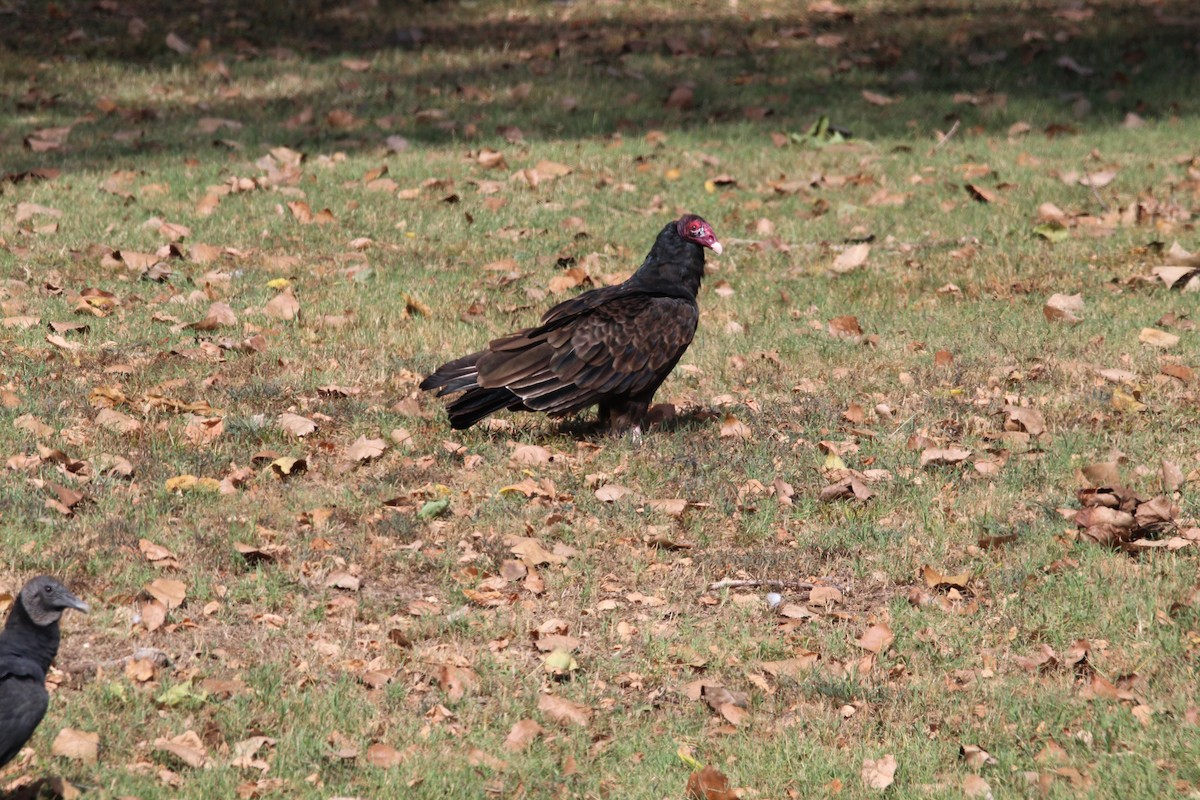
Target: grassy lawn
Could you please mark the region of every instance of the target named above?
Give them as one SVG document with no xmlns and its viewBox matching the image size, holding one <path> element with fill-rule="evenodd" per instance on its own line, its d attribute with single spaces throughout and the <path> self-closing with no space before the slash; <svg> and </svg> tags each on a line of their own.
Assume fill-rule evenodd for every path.
<svg viewBox="0 0 1200 800">
<path fill-rule="evenodd" d="M 740 797 L 1200 797 L 1200 504 L 1199 295 L 1154 276 L 1200 249 L 1200 17 L 1188 2 L 693 2 L 182 3 L 16 1 L 0 6 L 0 488 L 0 610 L 28 576 L 51 572 L 92 605 L 90 616 L 67 616 L 49 714 L 25 753 L 0 774 L 0 792 L 57 776 L 97 797 L 682 797 L 698 764 L 721 771 Z M 638 444 L 574 421 L 511 414 L 459 433 L 416 384 L 436 365 L 536 319 L 553 302 L 629 275 L 664 224 L 686 211 L 704 215 L 726 247 L 709 262 L 697 340 L 655 398 L 677 413 Z M 1074 517 L 1083 502 L 1135 506 L 1142 544 L 1116 549 L 1092 540 L 1130 532 Z"/>
</svg>

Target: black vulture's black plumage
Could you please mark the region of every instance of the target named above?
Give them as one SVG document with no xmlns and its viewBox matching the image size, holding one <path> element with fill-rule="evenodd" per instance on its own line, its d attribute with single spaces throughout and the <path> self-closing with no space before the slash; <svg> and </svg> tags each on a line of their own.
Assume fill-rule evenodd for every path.
<svg viewBox="0 0 1200 800">
<path fill-rule="evenodd" d="M 0 767 L 12 760 L 30 738 L 48 709 L 49 696 L 45 686 L 46 674 L 57 653 L 60 639 L 59 621 L 64 610 L 70 607 L 86 613 L 89 607 L 58 582 L 48 576 L 40 576 L 28 582 L 17 596 L 0 637 Z"/>
<path fill-rule="evenodd" d="M 676 365 L 694 337 L 699 318 L 697 296 L 704 273 L 705 247 L 719 254 L 723 251 L 709 224 L 696 215 L 686 215 L 665 225 L 639 269 L 621 285 L 591 290 L 553 307 L 542 316 L 541 324 L 491 341 L 487 348 L 447 363 L 424 380 L 420 388 L 444 395 L 462 392 L 447 405 L 452 428 L 463 429 L 502 409 L 541 412 L 560 417 L 598 404 L 600 423 L 615 431 L 641 428 L 654 393 Z"/>
</svg>

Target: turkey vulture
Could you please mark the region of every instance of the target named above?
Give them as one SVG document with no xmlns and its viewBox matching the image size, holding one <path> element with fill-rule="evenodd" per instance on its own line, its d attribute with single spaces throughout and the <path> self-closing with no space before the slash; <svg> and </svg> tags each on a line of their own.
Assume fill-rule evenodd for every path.
<svg viewBox="0 0 1200 800">
<path fill-rule="evenodd" d="M 704 273 L 706 247 L 720 255 L 722 247 L 707 221 L 690 213 L 664 226 L 639 269 L 623 284 L 591 290 L 554 306 L 543 315 L 540 324 L 491 341 L 487 348 L 446 363 L 420 383 L 423 390 L 436 390 L 439 396 L 463 392 L 447 405 L 451 427 L 461 430 L 502 409 L 541 412 L 560 417 L 598 404 L 600 423 L 615 433 L 627 431 L 638 437 L 653 396 L 695 337 L 699 316 L 697 296 Z"/>
<path fill-rule="evenodd" d="M 16 598 L 0 637 L 0 767 L 13 759 L 29 739 L 47 711 L 49 698 L 45 685 L 46 674 L 57 653 L 60 639 L 59 620 L 66 607 L 87 613 L 88 606 L 58 582 L 48 576 L 40 576 L 28 582 Z"/>
</svg>

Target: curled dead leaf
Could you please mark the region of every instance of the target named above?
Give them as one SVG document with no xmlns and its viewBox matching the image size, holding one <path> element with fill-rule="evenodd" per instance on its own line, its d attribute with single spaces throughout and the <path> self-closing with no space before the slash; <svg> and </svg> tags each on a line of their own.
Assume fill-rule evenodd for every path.
<svg viewBox="0 0 1200 800">
<path fill-rule="evenodd" d="M 169 739 L 162 737 L 155 739 L 154 744 L 154 750 L 173 755 L 186 765 L 193 768 L 200 768 L 210 766 L 207 749 L 198 735 L 193 730 L 189 730 L 184 733 Z"/>
<path fill-rule="evenodd" d="M 1179 343 L 1180 339 L 1179 335 L 1153 328 L 1143 328 L 1139 335 L 1139 341 L 1145 344 L 1164 349 L 1169 349 Z"/>
<path fill-rule="evenodd" d="M 972 451 L 959 447 L 937 448 L 932 447 L 924 450 L 920 456 L 920 463 L 921 467 L 936 466 L 951 466 L 963 462 L 971 456 Z"/>
<path fill-rule="evenodd" d="M 701 769 L 695 771 L 690 774 L 687 782 L 686 793 L 688 800 L 738 800 L 738 794 L 730 787 L 728 778 L 719 771 L 711 766 L 706 765 Z"/>
<path fill-rule="evenodd" d="M 585 727 L 590 723 L 592 712 L 588 707 L 581 705 L 555 695 L 543 695 L 539 698 L 538 709 L 549 719 L 563 726 L 576 726 Z"/>
<path fill-rule="evenodd" d="M 504 742 L 504 748 L 515 753 L 526 749 L 540 736 L 544 733 L 544 729 L 535 721 L 531 719 L 523 719 L 514 724 Z"/>
<path fill-rule="evenodd" d="M 890 753 L 878 759 L 864 758 L 860 775 L 866 787 L 882 791 L 886 789 L 894 782 L 894 778 L 898 765 L 896 758 Z"/>
<path fill-rule="evenodd" d="M 1046 320 L 1052 322 L 1060 322 L 1073 325 L 1082 321 L 1076 314 L 1084 309 L 1084 302 L 1081 294 L 1070 295 L 1060 294 L 1054 294 L 1046 302 L 1043 308 L 1043 313 Z"/>
<path fill-rule="evenodd" d="M 860 243 L 851 246 L 836 256 L 831 266 L 832 272 L 840 274 L 852 271 L 866 263 L 871 248 L 870 244 Z"/>
</svg>

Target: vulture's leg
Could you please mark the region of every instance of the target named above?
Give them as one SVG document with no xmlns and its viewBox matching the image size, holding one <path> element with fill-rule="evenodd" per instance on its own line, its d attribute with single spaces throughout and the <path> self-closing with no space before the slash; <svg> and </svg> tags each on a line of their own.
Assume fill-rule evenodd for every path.
<svg viewBox="0 0 1200 800">
<path fill-rule="evenodd" d="M 618 435 L 629 432 L 635 440 L 639 440 L 649 406 L 649 402 L 625 398 L 601 404 L 600 409 L 600 420 L 602 424 L 606 424 L 611 435 Z"/>
</svg>

